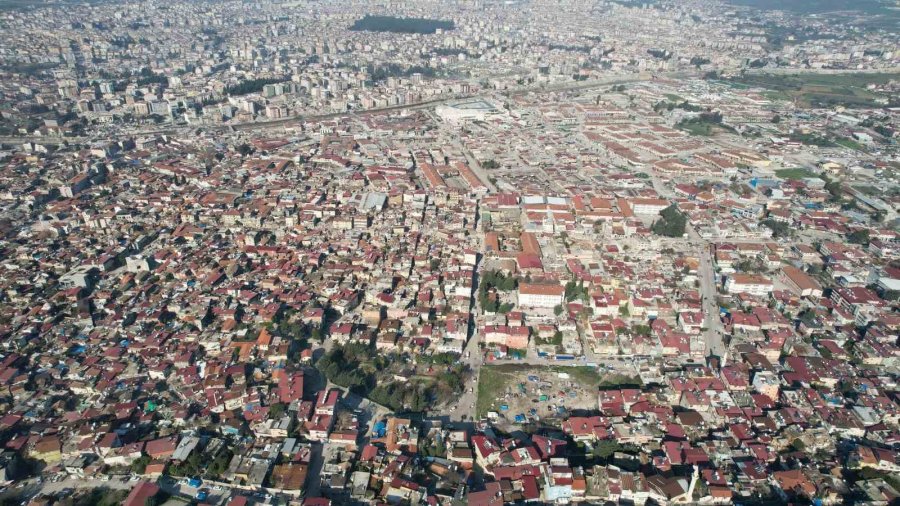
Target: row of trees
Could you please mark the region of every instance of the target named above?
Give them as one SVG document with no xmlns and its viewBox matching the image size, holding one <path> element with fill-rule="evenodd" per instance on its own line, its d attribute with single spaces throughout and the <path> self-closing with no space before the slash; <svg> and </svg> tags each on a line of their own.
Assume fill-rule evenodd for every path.
<svg viewBox="0 0 900 506">
<path fill-rule="evenodd" d="M 664 60 L 668 60 L 672 57 L 672 53 L 667 50 L 657 49 L 650 49 L 646 52 L 655 58 Z"/>
<path fill-rule="evenodd" d="M 432 34 L 439 29 L 445 31 L 453 30 L 456 26 L 452 20 L 442 20 L 423 18 L 406 18 L 390 16 L 377 16 L 367 15 L 356 21 L 349 29 L 353 31 L 367 31 L 401 33 Z"/>
<path fill-rule="evenodd" d="M 698 112 L 703 111 L 701 107 L 691 103 L 686 100 L 680 103 L 665 101 L 665 100 L 657 103 L 653 106 L 653 110 L 658 113 L 665 111 L 672 111 L 677 108 L 690 112 Z"/>
<path fill-rule="evenodd" d="M 226 95 L 239 96 L 262 91 L 265 86 L 269 84 L 274 84 L 286 81 L 287 77 L 278 77 L 274 78 L 262 78 L 247 80 L 235 85 L 226 87 L 224 91 Z"/>
<path fill-rule="evenodd" d="M 708 58 L 696 56 L 691 58 L 690 63 L 690 64 L 695 66 L 699 68 L 703 65 L 709 64 L 711 62 Z"/>
<path fill-rule="evenodd" d="M 369 66 L 367 70 L 373 82 L 381 82 L 386 80 L 391 77 L 396 77 L 400 78 L 409 77 L 415 74 L 420 74 L 424 77 L 429 78 L 436 76 L 438 72 L 432 67 L 418 65 L 404 66 L 393 63 L 389 63 L 377 66 Z"/>
</svg>

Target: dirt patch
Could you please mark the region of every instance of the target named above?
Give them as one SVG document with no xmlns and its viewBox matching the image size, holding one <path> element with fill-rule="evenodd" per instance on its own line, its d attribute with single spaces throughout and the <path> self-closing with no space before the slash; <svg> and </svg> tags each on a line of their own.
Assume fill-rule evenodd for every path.
<svg viewBox="0 0 900 506">
<path fill-rule="evenodd" d="M 566 419 L 573 410 L 598 410 L 597 394 L 601 379 L 596 369 L 585 366 L 535 366 L 512 364 L 495 366 L 483 366 L 480 373 L 476 409 L 479 418 L 496 413 L 500 425 L 521 425 L 529 422 Z"/>
</svg>

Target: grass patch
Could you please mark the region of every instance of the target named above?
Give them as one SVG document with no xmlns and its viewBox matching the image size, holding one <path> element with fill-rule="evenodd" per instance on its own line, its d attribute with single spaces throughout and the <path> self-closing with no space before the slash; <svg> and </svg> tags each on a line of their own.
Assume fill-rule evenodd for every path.
<svg viewBox="0 0 900 506">
<path fill-rule="evenodd" d="M 552 336 L 548 338 L 543 338 L 539 336 L 535 336 L 535 345 L 540 346 L 546 345 L 561 346 L 562 344 L 562 335 L 559 333 L 557 333 Z"/>
<path fill-rule="evenodd" d="M 481 367 L 477 390 L 476 409 L 476 418 L 482 418 L 490 411 L 499 409 L 500 399 L 507 389 L 517 381 L 525 381 L 524 375 L 531 373 L 543 372 L 566 373 L 570 375 L 570 380 L 586 389 L 597 389 L 601 384 L 601 376 L 595 368 L 586 366 L 535 366 L 524 364 L 505 364 Z"/>
<path fill-rule="evenodd" d="M 563 372 L 568 373 L 573 381 L 583 386 L 595 387 L 600 385 L 601 381 L 601 376 L 595 368 L 584 366 L 567 367 L 561 366 L 554 366 L 549 369 L 556 372 Z"/>
<path fill-rule="evenodd" d="M 803 107 L 826 107 L 843 106 L 851 108 L 878 108 L 883 106 L 882 101 L 890 97 L 866 89 L 869 84 L 884 84 L 893 79 L 897 79 L 900 75 L 895 73 L 845 73 L 843 74 L 801 74 L 785 75 L 763 74 L 747 74 L 733 79 L 734 83 L 770 90 L 763 94 L 771 100 L 793 100 Z"/>
<path fill-rule="evenodd" d="M 695 117 L 682 120 L 675 125 L 676 128 L 685 131 L 694 136 L 712 136 L 719 132 L 724 132 L 737 133 L 733 128 L 722 123 L 722 115 L 719 111 L 710 113 L 704 112 Z"/>
<path fill-rule="evenodd" d="M 719 124 L 703 121 L 690 120 L 686 120 L 675 125 L 677 129 L 684 131 L 693 136 L 699 136 L 710 137 L 723 132 L 734 133 L 734 130 Z"/>
<path fill-rule="evenodd" d="M 710 82 L 727 86 L 731 88 L 742 90 L 746 90 L 751 88 L 751 86 L 732 80 L 711 79 Z"/>
<path fill-rule="evenodd" d="M 797 180 L 814 177 L 818 177 L 816 174 L 809 170 L 804 168 L 790 168 L 786 169 L 775 170 L 775 173 L 779 178 L 789 180 Z"/>
<path fill-rule="evenodd" d="M 834 142 L 839 145 L 853 150 L 866 152 L 866 147 L 858 142 L 848 138 L 837 138 Z"/>
<path fill-rule="evenodd" d="M 767 91 L 760 94 L 771 101 L 790 101 L 792 97 L 788 94 L 784 92 L 778 91 Z"/>
<path fill-rule="evenodd" d="M 631 376 L 620 374 L 607 374 L 602 380 L 599 385 L 600 388 L 606 390 L 630 387 L 640 387 L 644 384 L 639 376 Z"/>
<path fill-rule="evenodd" d="M 515 380 L 515 369 L 510 369 L 509 365 L 503 365 L 499 366 L 482 366 L 479 377 L 476 404 L 476 418 L 480 419 L 486 415 L 488 411 L 495 409 L 495 404 L 506 390 L 511 383 Z"/>
<path fill-rule="evenodd" d="M 715 130 L 715 129 L 711 124 L 707 123 L 687 123 L 677 126 L 682 130 L 692 135 L 697 136 L 712 136 Z"/>
<path fill-rule="evenodd" d="M 882 190 L 873 186 L 867 185 L 856 185 L 852 187 L 858 191 L 859 191 L 868 196 L 878 196 L 882 194 Z"/>
</svg>

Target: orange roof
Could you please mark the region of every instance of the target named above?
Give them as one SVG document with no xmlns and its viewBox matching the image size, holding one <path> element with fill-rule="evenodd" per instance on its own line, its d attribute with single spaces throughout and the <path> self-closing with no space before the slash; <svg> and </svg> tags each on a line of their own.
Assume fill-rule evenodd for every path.
<svg viewBox="0 0 900 506">
<path fill-rule="evenodd" d="M 272 336 L 264 326 L 259 334 L 256 342 L 257 346 L 269 346 L 272 340 Z"/>
<path fill-rule="evenodd" d="M 520 294 L 549 295 L 561 295 L 564 291 L 564 287 L 558 284 L 554 285 L 546 284 L 542 284 L 520 283 L 518 289 Z"/>
</svg>

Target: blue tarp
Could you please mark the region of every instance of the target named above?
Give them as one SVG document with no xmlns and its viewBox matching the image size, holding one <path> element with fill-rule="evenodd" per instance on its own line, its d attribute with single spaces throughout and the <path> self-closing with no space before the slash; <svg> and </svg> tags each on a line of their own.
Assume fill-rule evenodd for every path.
<svg viewBox="0 0 900 506">
<path fill-rule="evenodd" d="M 374 424 L 373 430 L 373 434 L 378 438 L 384 437 L 386 430 L 386 423 L 383 421 L 379 421 Z"/>
</svg>

